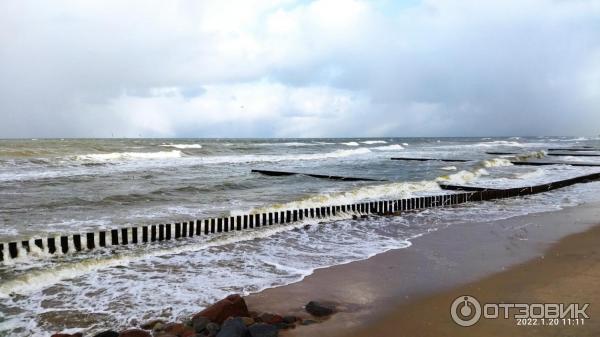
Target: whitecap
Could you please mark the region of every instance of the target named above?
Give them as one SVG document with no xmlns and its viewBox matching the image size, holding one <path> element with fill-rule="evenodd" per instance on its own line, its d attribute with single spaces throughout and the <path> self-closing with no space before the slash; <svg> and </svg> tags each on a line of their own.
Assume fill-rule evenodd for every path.
<svg viewBox="0 0 600 337">
<path fill-rule="evenodd" d="M 402 150 L 405 148 L 401 145 L 397 144 L 392 144 L 394 145 L 383 146 L 371 148 L 373 149 L 381 151 L 389 151 Z"/>
<path fill-rule="evenodd" d="M 98 161 L 102 162 L 106 161 L 129 160 L 161 159 L 178 158 L 182 157 L 182 152 L 178 150 L 173 150 L 171 151 L 147 152 L 120 152 L 97 154 L 88 154 L 75 156 L 75 160 L 86 161 Z"/>
<path fill-rule="evenodd" d="M 202 148 L 202 145 L 200 144 L 164 144 L 159 146 L 164 147 L 171 147 L 179 149 L 198 149 Z"/>
<path fill-rule="evenodd" d="M 370 141 L 365 141 L 361 142 L 361 143 L 369 145 L 378 144 L 385 144 L 388 142 L 381 140 L 372 140 Z"/>
</svg>

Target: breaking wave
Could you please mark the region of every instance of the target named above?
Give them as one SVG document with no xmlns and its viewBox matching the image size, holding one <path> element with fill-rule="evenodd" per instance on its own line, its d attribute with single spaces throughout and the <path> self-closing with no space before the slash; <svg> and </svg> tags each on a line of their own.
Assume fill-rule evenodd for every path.
<svg viewBox="0 0 600 337">
<path fill-rule="evenodd" d="M 385 144 L 388 142 L 381 140 L 373 140 L 371 141 L 365 141 L 361 142 L 361 143 L 369 145 L 378 144 Z"/>
<path fill-rule="evenodd" d="M 161 147 L 171 147 L 179 149 L 198 149 L 202 148 L 202 145 L 200 144 L 162 144 Z"/>
<path fill-rule="evenodd" d="M 201 159 L 201 163 L 208 164 L 235 163 L 266 162 L 298 161 L 309 160 L 320 160 L 341 158 L 372 153 L 368 148 L 359 148 L 358 149 L 346 150 L 340 150 L 324 153 L 316 153 L 281 155 L 250 155 L 228 156 L 223 156 L 205 157 Z"/>
<path fill-rule="evenodd" d="M 462 170 L 456 173 L 448 175 L 441 176 L 435 179 L 438 183 L 461 185 L 467 184 L 483 176 L 490 175 L 486 168 L 509 166 L 513 165 L 508 159 L 500 158 L 496 158 L 492 159 L 486 160 L 481 161 L 470 170 Z"/>
<path fill-rule="evenodd" d="M 434 181 L 422 181 L 418 182 L 404 182 L 375 185 L 361 187 L 348 191 L 324 193 L 316 195 L 312 195 L 300 200 L 277 204 L 268 205 L 268 206 L 251 209 L 249 213 L 260 213 L 278 210 L 297 209 L 303 208 L 320 207 L 327 205 L 335 205 L 350 204 L 370 200 L 395 199 L 399 199 L 427 193 L 441 193 L 442 191 L 438 184 Z M 231 212 L 234 214 L 239 214 L 247 212 L 245 211 Z"/>
<path fill-rule="evenodd" d="M 93 154 L 79 155 L 75 157 L 76 160 L 85 161 L 98 161 L 102 162 L 107 161 L 130 160 L 162 159 L 177 158 L 182 157 L 182 152 L 178 150 L 174 150 L 170 151 L 148 152 L 120 152 L 101 154 Z"/>
<path fill-rule="evenodd" d="M 401 145 L 397 144 L 393 144 L 393 145 L 382 146 L 371 148 L 376 150 L 383 151 L 398 150 L 402 150 L 405 148 Z"/>
</svg>

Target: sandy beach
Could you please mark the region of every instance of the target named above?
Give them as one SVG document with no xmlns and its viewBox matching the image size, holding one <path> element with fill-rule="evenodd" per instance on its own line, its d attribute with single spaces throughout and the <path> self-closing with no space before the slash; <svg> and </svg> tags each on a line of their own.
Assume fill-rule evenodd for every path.
<svg viewBox="0 0 600 337">
<path fill-rule="evenodd" d="M 594 285 L 600 274 L 597 243 L 600 238 L 598 223 L 600 209 L 598 204 L 589 204 L 558 211 L 535 214 L 497 221 L 470 223 L 448 227 L 415 239 L 410 248 L 389 251 L 366 260 L 318 270 L 301 282 L 264 291 L 250 296 L 246 299 L 250 307 L 260 310 L 303 314 L 302 306 L 310 300 L 318 300 L 336 302 L 339 312 L 320 324 L 299 327 L 286 332 L 285 336 L 497 336 L 521 335 L 542 336 L 586 336 L 597 335 L 600 328 L 594 318 L 597 311 L 595 304 L 600 302 Z M 455 298 L 466 294 L 471 295 L 483 302 L 530 303 L 591 303 L 587 312 L 590 317 L 583 326 L 517 326 L 514 320 L 483 320 L 473 327 L 464 328 L 453 323 L 450 316 L 450 305 Z"/>
</svg>

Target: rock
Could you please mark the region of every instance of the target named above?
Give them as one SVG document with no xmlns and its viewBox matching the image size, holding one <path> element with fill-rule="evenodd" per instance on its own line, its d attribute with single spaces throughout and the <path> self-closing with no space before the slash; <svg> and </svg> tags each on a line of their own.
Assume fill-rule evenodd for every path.
<svg viewBox="0 0 600 337">
<path fill-rule="evenodd" d="M 179 333 L 179 337 L 186 337 L 195 336 L 196 334 L 196 329 L 195 331 L 192 327 L 186 326 L 185 325 L 185 329 L 180 335 Z"/>
<path fill-rule="evenodd" d="M 156 335 L 153 336 L 155 337 L 177 337 L 179 336 L 167 333 L 162 332 Z"/>
<path fill-rule="evenodd" d="M 249 327 L 249 332 L 251 337 L 277 337 L 278 335 L 278 330 L 275 326 L 263 323 L 258 323 Z"/>
<path fill-rule="evenodd" d="M 304 320 L 299 324 L 304 325 L 309 325 L 313 324 L 318 323 L 317 321 L 308 319 L 306 320 Z"/>
<path fill-rule="evenodd" d="M 280 330 L 290 329 L 291 328 L 295 328 L 295 324 L 289 324 L 284 322 L 280 322 L 276 324 L 275 323 L 275 327 Z"/>
<path fill-rule="evenodd" d="M 186 326 L 180 323 L 167 323 L 169 324 L 165 324 L 162 330 L 166 333 L 175 335 L 179 336 L 187 329 Z"/>
<path fill-rule="evenodd" d="M 283 321 L 283 318 L 280 316 L 275 314 L 265 313 L 264 313 L 259 316 L 259 317 L 262 322 L 269 324 L 275 324 L 279 323 Z"/>
<path fill-rule="evenodd" d="M 50 337 L 81 337 L 84 335 L 81 333 L 70 334 L 62 333 L 56 333 L 58 334 L 54 334 Z"/>
<path fill-rule="evenodd" d="M 206 328 L 207 324 L 211 323 L 210 322 L 210 320 L 208 318 L 199 316 L 201 317 L 196 317 L 192 319 L 192 326 L 195 331 L 195 332 L 199 333 L 204 331 Z"/>
<path fill-rule="evenodd" d="M 193 329 L 188 327 L 183 333 L 178 336 L 181 337 L 192 337 L 196 336 L 196 332 Z"/>
<path fill-rule="evenodd" d="M 154 326 L 159 323 L 162 324 L 166 323 L 164 321 L 159 319 L 155 319 L 155 320 L 148 321 L 140 325 L 140 328 L 144 330 L 153 330 Z"/>
<path fill-rule="evenodd" d="M 199 317 L 205 317 L 214 322 L 221 324 L 229 317 L 248 317 L 249 315 L 247 307 L 245 302 L 243 298 L 237 294 L 227 296 L 225 299 L 224 299 L 217 302 L 200 312 L 195 315 L 194 314 L 194 318 Z"/>
<path fill-rule="evenodd" d="M 94 337 L 119 337 L 119 333 L 115 331 L 111 330 L 106 330 L 108 331 L 105 331 L 95 335 Z"/>
<path fill-rule="evenodd" d="M 164 323 L 160 322 L 159 322 L 157 323 L 156 323 L 152 329 L 153 333 L 154 332 L 162 331 L 164 327 Z"/>
<path fill-rule="evenodd" d="M 297 317 L 289 315 L 287 315 L 283 317 L 283 321 L 286 323 L 290 324 L 295 323 L 298 319 Z"/>
<path fill-rule="evenodd" d="M 150 333 L 144 330 L 138 329 L 129 329 L 122 331 L 119 335 L 119 337 L 152 337 Z"/>
<path fill-rule="evenodd" d="M 310 301 L 306 306 L 305 308 L 308 313 L 314 316 L 319 317 L 327 316 L 333 314 L 335 310 L 335 307 L 331 305 L 328 305 L 314 301 Z"/>
<path fill-rule="evenodd" d="M 254 318 L 250 317 L 241 317 L 242 320 L 246 326 L 249 326 L 255 323 L 255 322 Z"/>
<path fill-rule="evenodd" d="M 208 336 L 216 336 L 220 329 L 220 325 L 212 322 L 206 325 L 206 331 L 208 332 Z"/>
<path fill-rule="evenodd" d="M 242 319 L 238 317 L 239 318 L 234 318 L 228 319 L 224 322 L 217 336 L 218 337 L 246 337 L 248 333 L 248 329 L 245 325 Z"/>
</svg>

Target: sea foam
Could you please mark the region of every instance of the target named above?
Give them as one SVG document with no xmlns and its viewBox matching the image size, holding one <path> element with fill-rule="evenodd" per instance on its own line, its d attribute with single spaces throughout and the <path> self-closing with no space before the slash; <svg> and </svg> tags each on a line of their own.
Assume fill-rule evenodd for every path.
<svg viewBox="0 0 600 337">
<path fill-rule="evenodd" d="M 182 157 L 182 152 L 178 150 L 174 150 L 170 151 L 148 152 L 119 152 L 99 154 L 91 154 L 81 155 L 75 156 L 76 160 L 85 161 L 98 161 L 102 162 L 107 161 L 132 160 L 159 159 L 179 158 Z"/>
</svg>

